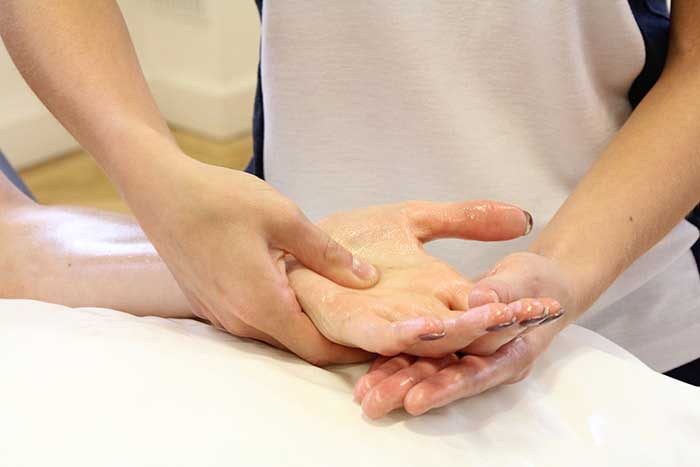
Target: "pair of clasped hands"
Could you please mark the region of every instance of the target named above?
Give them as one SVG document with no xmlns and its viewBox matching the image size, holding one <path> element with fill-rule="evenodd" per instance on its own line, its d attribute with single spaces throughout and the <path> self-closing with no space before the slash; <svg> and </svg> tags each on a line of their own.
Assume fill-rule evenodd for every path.
<svg viewBox="0 0 700 467">
<path fill-rule="evenodd" d="M 247 223 L 230 225 L 225 233 L 229 242 L 232 233 L 246 239 L 215 251 L 222 261 L 238 258 L 236 274 L 222 279 L 203 264 L 186 270 L 169 263 L 196 315 L 235 335 L 257 339 L 291 351 L 314 364 L 323 365 L 368 361 L 378 354 L 368 373 L 357 382 L 354 395 L 368 417 L 377 419 L 400 407 L 414 416 L 497 386 L 521 380 L 567 319 L 551 323 L 565 313 L 555 298 L 567 291 L 556 286 L 559 271 L 551 259 L 526 251 L 506 257 L 475 283 L 425 251 L 422 244 L 436 239 L 447 238 L 482 241 L 504 241 L 528 234 L 532 226 L 531 215 L 514 206 L 490 201 L 445 203 L 412 202 L 372 207 L 334 214 L 314 226 L 296 207 L 263 182 L 242 174 L 252 186 L 246 199 L 236 198 L 237 216 L 251 215 Z M 216 215 L 203 215 L 196 226 L 210 233 L 225 222 Z M 213 296 L 188 285 L 209 282 L 219 293 Z M 165 259 L 179 252 L 160 249 Z M 252 241 L 250 232 L 268 232 Z M 233 294 L 225 285 L 238 284 Z M 199 272 L 198 282 L 187 275 Z M 181 246 L 190 252 L 195 243 Z M 210 213 L 221 212 L 216 206 Z"/>
</svg>

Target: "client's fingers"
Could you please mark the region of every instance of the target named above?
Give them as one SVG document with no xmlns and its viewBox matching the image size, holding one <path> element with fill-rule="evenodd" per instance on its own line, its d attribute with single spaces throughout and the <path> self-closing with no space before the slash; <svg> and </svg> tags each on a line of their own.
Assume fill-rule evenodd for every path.
<svg viewBox="0 0 700 467">
<path fill-rule="evenodd" d="M 465 348 L 475 340 L 483 335 L 510 327 L 516 324 L 515 316 L 506 304 L 498 303 L 491 303 L 486 305 L 470 309 L 453 318 L 444 320 L 445 337 L 435 341 L 419 341 L 404 352 L 425 357 L 441 357 Z"/>
<path fill-rule="evenodd" d="M 530 214 L 513 205 L 491 201 L 471 201 L 451 203 L 414 202 L 407 203 L 407 214 L 411 222 L 416 237 L 424 243 L 441 238 L 459 238 L 484 241 L 497 241 L 513 239 L 528 234 L 532 227 L 532 218 Z"/>
<path fill-rule="evenodd" d="M 556 315 L 560 312 L 561 306 L 557 301 L 549 298 L 543 298 L 539 299 L 525 299 L 519 300 L 508 305 L 509 308 L 515 316 L 516 324 L 507 328 L 490 333 L 479 338 L 462 350 L 466 353 L 476 355 L 490 355 L 494 353 L 505 344 L 524 332 L 542 324 L 551 316 Z"/>
<path fill-rule="evenodd" d="M 369 297 L 361 299 L 314 272 L 297 266 L 293 266 L 288 269 L 288 278 L 293 289 L 304 293 L 297 292 L 296 298 L 304 311 L 303 316 L 312 322 L 315 330 L 334 343 L 349 347 L 358 347 L 366 351 L 386 356 L 398 355 L 418 342 L 442 338 L 445 330 L 442 320 L 434 316 L 421 316 L 399 321 L 390 320 L 383 317 L 386 311 L 386 304 L 373 301 Z M 300 334 L 288 331 L 288 340 Z M 298 353 L 288 342 L 281 341 L 285 346 Z M 315 345 L 319 345 L 318 336 L 313 335 Z M 297 322 L 298 329 L 303 330 L 302 322 Z"/>
<path fill-rule="evenodd" d="M 359 379 L 355 385 L 354 396 L 356 401 L 362 401 L 367 393 L 372 387 L 388 377 L 412 364 L 417 358 L 409 355 L 401 355 L 391 358 L 379 357 L 372 366 L 369 372 Z"/>
<path fill-rule="evenodd" d="M 419 359 L 411 365 L 398 371 L 375 384 L 365 395 L 362 401 L 362 407 L 365 414 L 372 419 L 381 418 L 390 412 L 403 406 L 403 399 L 410 389 L 424 379 L 457 362 L 458 358 L 454 353 L 440 359 Z"/>
<path fill-rule="evenodd" d="M 358 347 L 370 352 L 385 356 L 392 356 L 400 354 L 418 343 L 442 338 L 445 334 L 445 326 L 441 320 L 435 317 L 423 317 L 413 318 L 403 321 L 391 322 L 371 312 L 355 312 L 339 323 L 339 327 L 333 333 L 340 339 L 338 342 Z M 334 340 L 333 336 L 329 336 L 330 340 Z"/>
</svg>

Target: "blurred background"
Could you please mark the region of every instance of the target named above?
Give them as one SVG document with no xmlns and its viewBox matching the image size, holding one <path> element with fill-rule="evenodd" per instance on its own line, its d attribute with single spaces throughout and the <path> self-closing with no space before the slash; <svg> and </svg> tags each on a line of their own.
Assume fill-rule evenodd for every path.
<svg viewBox="0 0 700 467">
<path fill-rule="evenodd" d="M 147 78 L 161 110 L 170 124 L 179 143 L 187 154 L 205 162 L 239 169 L 244 168 L 252 153 L 252 113 L 257 71 L 259 39 L 259 21 L 254 1 L 186 0 L 119 0 Z M 0 46 L 0 148 L 42 204 L 67 204 L 91 206 L 125 212 L 127 208 L 90 156 L 81 151 L 76 141 L 67 133 L 34 95 L 21 78 L 4 48 Z"/>
</svg>

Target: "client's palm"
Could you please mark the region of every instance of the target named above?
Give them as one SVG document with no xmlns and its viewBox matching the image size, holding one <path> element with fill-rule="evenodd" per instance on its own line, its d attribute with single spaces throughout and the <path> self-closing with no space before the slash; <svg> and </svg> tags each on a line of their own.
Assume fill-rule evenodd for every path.
<svg viewBox="0 0 700 467">
<path fill-rule="evenodd" d="M 387 355 L 393 355 L 403 352 L 426 356 L 443 355 L 463 348 L 495 327 L 511 323 L 515 317 L 504 304 L 491 304 L 468 311 L 468 296 L 472 283 L 445 263 L 426 253 L 423 243 L 439 238 L 450 237 L 477 240 L 505 240 L 523 235 L 527 229 L 527 216 L 519 209 L 512 206 L 490 202 L 446 203 L 411 202 L 363 209 L 331 215 L 319 224 L 332 237 L 355 254 L 376 265 L 382 274 L 379 284 L 370 289 L 358 290 L 342 287 L 295 263 L 291 264 L 288 273 L 290 282 L 301 305 L 322 334 L 337 343 Z"/>
</svg>

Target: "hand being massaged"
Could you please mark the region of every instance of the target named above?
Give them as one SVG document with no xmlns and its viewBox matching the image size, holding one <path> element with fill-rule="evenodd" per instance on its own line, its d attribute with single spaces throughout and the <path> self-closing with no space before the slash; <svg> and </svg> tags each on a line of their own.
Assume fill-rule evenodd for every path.
<svg viewBox="0 0 700 467">
<path fill-rule="evenodd" d="M 469 309 L 469 297 L 473 284 L 445 263 L 430 255 L 423 249 L 423 244 L 439 238 L 458 238 L 467 240 L 496 241 L 514 239 L 529 232 L 530 216 L 514 206 L 487 201 L 457 203 L 412 202 L 373 207 L 334 214 L 318 223 L 323 230 L 355 255 L 375 265 L 382 274 L 379 283 L 370 289 L 358 290 L 340 286 L 292 260 L 288 261 L 288 278 L 302 308 L 325 337 L 335 343 L 387 356 L 403 353 L 420 356 L 441 357 L 459 350 L 488 356 L 521 333 L 530 325 L 541 322 L 549 312 L 557 310 L 558 302 L 548 298 L 522 298 L 510 304 L 492 303 Z"/>
<path fill-rule="evenodd" d="M 528 232 L 529 216 L 511 206 L 489 202 L 450 203 L 444 204 L 413 202 L 338 213 L 321 222 L 321 227 L 355 253 L 377 265 L 383 277 L 374 289 L 356 290 L 343 288 L 289 261 L 288 279 L 305 311 L 329 341 L 329 346 L 342 350 L 332 355 L 320 355 L 319 360 L 331 363 L 367 360 L 372 355 L 358 348 L 391 356 L 404 352 L 441 358 L 420 358 L 404 354 L 376 361 L 369 374 L 358 382 L 356 393 L 367 413 L 377 418 L 402 405 L 410 386 L 401 383 L 407 374 L 415 383 L 456 362 L 455 350 L 485 355 L 498 352 L 484 358 L 482 366 L 514 345 L 512 340 L 531 324 L 540 323 L 548 308 L 555 315 L 561 307 L 551 299 L 520 299 L 510 304 L 490 303 L 466 311 L 478 288 L 447 265 L 424 252 L 423 243 L 437 238 L 452 237 L 477 240 L 508 240 Z M 75 307 L 94 306 L 117 309 L 139 315 L 154 315 L 173 318 L 193 318 L 190 304 L 138 225 L 129 216 L 86 208 L 40 206 L 14 191 L 0 218 L 0 232 L 7 241 L 0 255 L 9 265 L 0 282 L 0 293 L 2 297 L 37 299 Z M 539 290 L 512 291 L 514 299 Z M 528 333 L 525 342 L 549 342 L 545 339 L 532 341 L 538 333 Z M 451 391 L 448 398 L 466 397 L 464 392 Z M 429 399 L 440 405 L 450 401 L 441 396 L 441 400 Z M 541 290 L 558 296 L 557 289 Z"/>
</svg>

